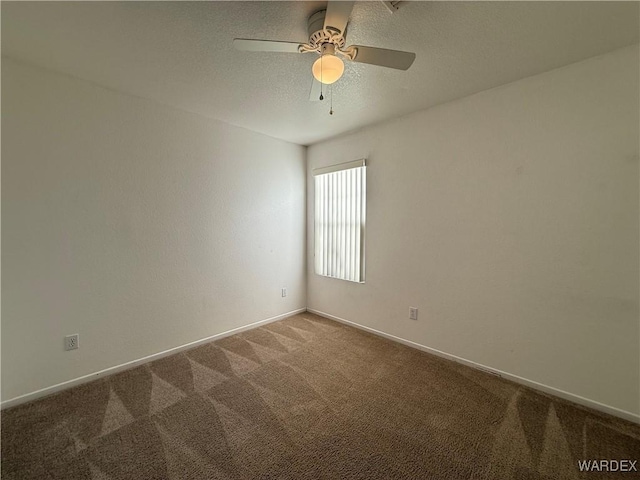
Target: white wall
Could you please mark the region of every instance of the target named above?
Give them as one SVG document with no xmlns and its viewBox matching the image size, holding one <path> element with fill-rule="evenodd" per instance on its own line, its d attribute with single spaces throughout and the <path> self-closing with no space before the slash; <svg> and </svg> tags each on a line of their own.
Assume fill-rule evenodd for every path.
<svg viewBox="0 0 640 480">
<path fill-rule="evenodd" d="M 312 146 L 308 150 L 307 249 L 313 252 L 313 168 L 367 157 L 368 172 L 366 284 L 361 285 L 314 275 L 312 255 L 308 259 L 308 307 L 634 414 L 640 413 L 639 240 L 639 48 L 629 47 Z M 409 306 L 419 307 L 419 321 L 408 321 Z"/>
<path fill-rule="evenodd" d="M 305 148 L 105 89 L 93 84 L 2 59 L 2 400 L 6 400 L 49 386 L 305 306 Z M 63 352 L 63 335 L 80 333 L 80 350 Z M 282 286 L 288 287 L 288 297 L 280 298 Z"/>
</svg>

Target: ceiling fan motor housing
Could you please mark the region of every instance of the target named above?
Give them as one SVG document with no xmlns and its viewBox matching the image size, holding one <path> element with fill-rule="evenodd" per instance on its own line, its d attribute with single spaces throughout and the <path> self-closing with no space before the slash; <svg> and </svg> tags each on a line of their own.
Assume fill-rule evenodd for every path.
<svg viewBox="0 0 640 480">
<path fill-rule="evenodd" d="M 317 32 L 323 30 L 324 26 L 324 22 L 326 14 L 326 10 L 320 10 L 309 17 L 308 22 L 308 33 L 310 38 Z"/>
<path fill-rule="evenodd" d="M 343 49 L 345 46 L 345 41 L 343 33 L 338 30 L 331 27 L 325 29 L 324 26 L 326 10 L 322 10 L 313 14 L 308 21 L 309 45 L 312 49 L 311 51 L 316 51 L 322 54 L 322 44 L 332 44 L 339 49 Z M 306 51 L 310 51 L 309 49 L 303 49 Z"/>
</svg>

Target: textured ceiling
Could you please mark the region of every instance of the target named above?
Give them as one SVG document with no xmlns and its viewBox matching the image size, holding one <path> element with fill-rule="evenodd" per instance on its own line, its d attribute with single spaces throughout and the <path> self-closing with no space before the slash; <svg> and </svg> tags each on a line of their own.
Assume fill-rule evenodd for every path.
<svg viewBox="0 0 640 480">
<path fill-rule="evenodd" d="M 359 44 L 417 52 L 417 58 L 411 69 L 405 72 L 349 62 L 343 78 L 333 86 L 334 116 L 328 116 L 329 105 L 325 102 L 309 102 L 313 54 L 254 53 L 234 51 L 231 40 L 236 37 L 306 42 L 306 17 L 325 6 L 325 2 L 2 2 L 2 54 L 110 87 L 296 143 L 309 144 L 380 121 L 425 108 L 616 49 L 639 41 L 639 2 L 402 2 L 398 11 L 392 14 L 381 2 L 357 2 L 348 27 L 347 44 Z"/>
</svg>

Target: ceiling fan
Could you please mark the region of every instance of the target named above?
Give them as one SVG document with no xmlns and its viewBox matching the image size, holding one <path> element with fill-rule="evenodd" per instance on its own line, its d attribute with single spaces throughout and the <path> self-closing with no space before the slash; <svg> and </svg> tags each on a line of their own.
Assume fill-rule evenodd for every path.
<svg viewBox="0 0 640 480">
<path fill-rule="evenodd" d="M 356 62 L 403 70 L 407 70 L 413 63 L 416 57 L 415 53 L 356 45 L 346 46 L 346 28 L 355 2 L 330 0 L 326 9 L 315 13 L 309 17 L 308 22 L 309 39 L 307 43 L 235 38 L 233 42 L 236 49 L 245 51 L 264 52 L 299 53 L 315 53 L 321 56 L 313 63 L 312 72 L 315 79 L 311 88 L 310 100 L 322 100 L 322 84 L 328 85 L 333 83 L 341 77 L 344 71 L 344 63 L 340 57 Z"/>
</svg>

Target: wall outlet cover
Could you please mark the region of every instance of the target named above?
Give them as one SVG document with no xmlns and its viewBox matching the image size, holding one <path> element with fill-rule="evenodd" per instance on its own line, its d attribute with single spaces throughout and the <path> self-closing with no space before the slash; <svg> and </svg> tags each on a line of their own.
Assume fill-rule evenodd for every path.
<svg viewBox="0 0 640 480">
<path fill-rule="evenodd" d="M 418 309 L 414 307 L 410 307 L 410 313 L 409 318 L 412 320 L 417 320 L 418 318 Z"/>
<path fill-rule="evenodd" d="M 66 351 L 71 350 L 78 349 L 79 347 L 79 334 L 72 334 L 74 335 L 65 336 L 64 339 L 64 347 Z"/>
</svg>

